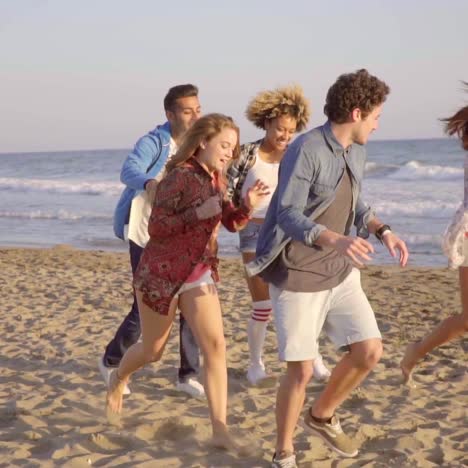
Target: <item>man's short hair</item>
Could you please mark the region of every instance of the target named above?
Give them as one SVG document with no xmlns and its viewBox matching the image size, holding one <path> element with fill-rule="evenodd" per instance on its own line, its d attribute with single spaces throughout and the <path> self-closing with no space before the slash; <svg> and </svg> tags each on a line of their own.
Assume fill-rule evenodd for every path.
<svg viewBox="0 0 468 468">
<path fill-rule="evenodd" d="M 324 112 L 331 121 L 338 124 L 346 122 L 354 109 L 359 108 L 364 119 L 374 108 L 384 103 L 390 91 L 389 85 L 372 75 L 365 69 L 361 69 L 353 73 L 342 74 L 330 88 L 328 91 L 324 108 Z"/>
<path fill-rule="evenodd" d="M 173 111 L 174 109 L 175 103 L 178 99 L 188 97 L 193 97 L 198 96 L 198 89 L 195 85 L 189 84 L 185 84 L 181 85 L 178 85 L 170 88 L 164 99 L 164 107 L 165 111 Z"/>
</svg>

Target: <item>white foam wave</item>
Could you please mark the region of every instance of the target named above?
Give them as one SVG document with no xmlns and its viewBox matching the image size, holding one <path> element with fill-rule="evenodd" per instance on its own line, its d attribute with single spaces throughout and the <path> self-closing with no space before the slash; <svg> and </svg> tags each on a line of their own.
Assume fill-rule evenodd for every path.
<svg viewBox="0 0 468 468">
<path fill-rule="evenodd" d="M 26 192 L 33 191 L 37 191 L 57 193 L 70 193 L 90 195 L 117 195 L 121 193 L 123 186 L 121 183 L 111 182 L 103 182 L 62 181 L 43 179 L 30 179 L 8 178 L 0 178 L 0 190 L 9 190 Z"/>
<path fill-rule="evenodd" d="M 390 164 L 382 164 L 375 162 L 366 162 L 365 167 L 365 175 L 368 177 L 373 177 L 384 176 L 392 172 L 396 171 L 401 167 L 396 165 Z"/>
<path fill-rule="evenodd" d="M 88 212 L 77 213 L 69 212 L 65 210 L 49 211 L 37 210 L 26 212 L 14 211 L 0 210 L 0 218 L 34 219 L 67 220 L 79 220 L 83 219 L 94 220 L 107 220 L 112 219 L 112 215 L 107 215 Z"/>
<path fill-rule="evenodd" d="M 388 178 L 400 180 L 415 180 L 426 179 L 446 181 L 449 180 L 456 180 L 463 177 L 463 168 L 459 168 L 435 165 L 425 165 L 417 161 L 410 161 L 394 172 L 388 175 Z"/>
<path fill-rule="evenodd" d="M 377 201 L 372 204 L 379 216 L 399 216 L 424 218 L 433 219 L 447 219 L 451 217 L 458 207 L 459 203 L 454 201 L 454 203 L 437 201 L 435 200 L 404 202 L 400 200 L 399 202 L 389 201 Z"/>
<path fill-rule="evenodd" d="M 409 246 L 416 247 L 424 247 L 437 248 L 434 250 L 438 251 L 441 248 L 442 234 L 438 235 L 430 234 L 411 234 L 409 235 L 403 235 L 401 236 Z"/>
</svg>

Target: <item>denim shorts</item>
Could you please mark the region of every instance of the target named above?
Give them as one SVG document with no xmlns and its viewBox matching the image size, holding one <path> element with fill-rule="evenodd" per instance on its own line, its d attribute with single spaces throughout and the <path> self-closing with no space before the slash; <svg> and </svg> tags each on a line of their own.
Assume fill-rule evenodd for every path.
<svg viewBox="0 0 468 468">
<path fill-rule="evenodd" d="M 360 271 L 354 267 L 351 272 L 342 283 L 332 289 L 316 292 L 294 292 L 280 289 L 271 284 L 269 286 L 273 309 L 278 345 L 279 358 L 283 361 L 303 361 L 314 360 L 319 356 L 318 345 L 318 340 L 322 327 L 337 349 L 348 352 L 350 344 L 381 337 L 374 313 L 361 287 L 360 278 Z"/>
<path fill-rule="evenodd" d="M 241 252 L 255 252 L 257 244 L 258 237 L 261 226 L 261 224 L 255 223 L 250 221 L 245 228 L 239 231 L 239 248 Z"/>
</svg>

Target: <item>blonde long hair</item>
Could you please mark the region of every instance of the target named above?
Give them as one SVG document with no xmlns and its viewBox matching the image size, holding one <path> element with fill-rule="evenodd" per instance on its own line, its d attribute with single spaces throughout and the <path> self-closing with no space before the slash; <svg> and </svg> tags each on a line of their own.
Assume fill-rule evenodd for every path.
<svg viewBox="0 0 468 468">
<path fill-rule="evenodd" d="M 237 134 L 237 142 L 233 152 L 232 160 L 237 159 L 240 153 L 239 135 L 240 135 L 239 129 L 231 117 L 217 113 L 211 113 L 202 117 L 195 122 L 192 127 L 188 129 L 184 136 L 180 146 L 178 150 L 167 165 L 165 170 L 168 172 L 184 163 L 189 159 L 197 154 L 203 141 L 209 141 L 223 130 L 227 128 L 234 130 Z"/>
</svg>

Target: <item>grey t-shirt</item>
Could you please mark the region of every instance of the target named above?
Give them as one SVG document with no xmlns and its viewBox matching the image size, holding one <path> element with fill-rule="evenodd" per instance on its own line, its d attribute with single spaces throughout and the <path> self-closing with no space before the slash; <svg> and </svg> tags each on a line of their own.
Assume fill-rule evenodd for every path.
<svg viewBox="0 0 468 468">
<path fill-rule="evenodd" d="M 263 271 L 262 276 L 266 281 L 281 289 L 297 292 L 316 292 L 331 289 L 341 283 L 352 270 L 352 265 L 349 259 L 341 255 L 333 248 L 316 246 L 308 247 L 303 242 L 291 241 L 286 246 L 282 252 L 272 264 Z M 318 217 L 313 221 L 325 226 L 330 230 L 343 235 L 352 209 L 352 193 L 351 180 L 348 169 L 346 169 L 337 189 L 335 199 L 329 207 Z"/>
</svg>

